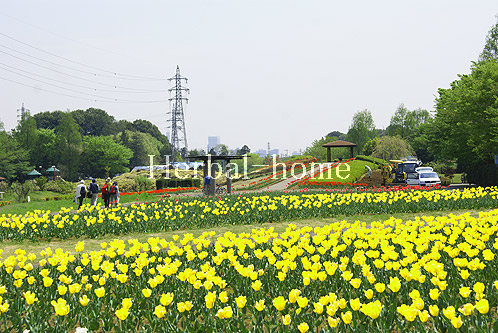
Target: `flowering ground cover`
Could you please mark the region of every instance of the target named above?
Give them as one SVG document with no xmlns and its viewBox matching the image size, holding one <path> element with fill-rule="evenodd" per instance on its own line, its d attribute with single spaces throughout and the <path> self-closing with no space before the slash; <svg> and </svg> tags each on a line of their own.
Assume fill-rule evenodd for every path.
<svg viewBox="0 0 498 333">
<path fill-rule="evenodd" d="M 240 224 L 251 224 L 346 215 L 432 211 L 490 208 L 498 207 L 497 188 L 470 188 L 463 191 L 455 190 L 429 190 L 378 192 L 347 192 L 281 193 L 238 195 L 206 198 L 202 197 L 189 197 L 173 199 L 163 199 L 157 202 L 136 204 L 108 209 L 96 209 L 86 206 L 72 215 L 67 208 L 54 215 L 49 212 L 36 211 L 22 216 L 14 216 L 4 215 L 0 216 L 0 240 L 8 240 L 21 241 L 27 239 L 35 241 L 39 240 L 64 239 L 84 236 L 94 238 L 110 234 L 124 234 L 136 232 L 155 232 Z"/>
<path fill-rule="evenodd" d="M 495 257 L 498 247 L 498 210 L 491 210 L 474 217 L 469 214 L 441 216 L 423 216 L 403 221 L 393 218 L 367 226 L 362 223 L 334 222 L 319 228 L 289 226 L 283 233 L 276 233 L 271 227 L 240 234 L 226 233 L 215 241 L 210 240 L 213 232 L 206 232 L 195 239 L 190 233 L 172 241 L 151 237 L 147 242 L 117 240 L 102 244 L 99 251 L 84 253 L 84 242 L 76 244 L 76 256 L 60 250 L 45 249 L 39 253 L 28 253 L 18 249 L 17 254 L 0 261 L 0 329 L 4 331 L 29 329 L 33 332 L 52 330 L 67 331 L 80 326 L 91 330 L 138 331 L 301 331 L 345 330 L 366 331 L 444 331 L 458 328 L 463 331 L 491 331 L 497 329 L 498 275 Z"/>
</svg>

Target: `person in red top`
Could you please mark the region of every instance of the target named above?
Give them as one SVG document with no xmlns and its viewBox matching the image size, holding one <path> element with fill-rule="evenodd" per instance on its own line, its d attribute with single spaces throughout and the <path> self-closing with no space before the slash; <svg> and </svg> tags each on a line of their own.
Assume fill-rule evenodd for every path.
<svg viewBox="0 0 498 333">
<path fill-rule="evenodd" d="M 103 185 L 101 190 L 102 194 L 102 200 L 103 198 L 105 208 L 108 208 L 110 203 L 110 183 L 111 179 L 109 178 L 107 178 L 105 184 Z"/>
</svg>

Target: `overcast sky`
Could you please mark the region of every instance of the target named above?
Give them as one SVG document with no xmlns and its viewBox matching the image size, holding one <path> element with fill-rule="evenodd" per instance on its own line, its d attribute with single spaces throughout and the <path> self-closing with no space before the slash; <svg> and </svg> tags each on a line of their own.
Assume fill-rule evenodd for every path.
<svg viewBox="0 0 498 333">
<path fill-rule="evenodd" d="M 102 108 L 118 119 L 134 120 L 138 118 L 150 120 L 166 134 L 168 103 L 132 103 L 128 101 L 162 101 L 168 98 L 169 81 L 159 80 L 130 80 L 131 76 L 165 78 L 173 76 L 177 65 L 189 80 L 190 101 L 184 110 L 189 148 L 206 148 L 208 136 L 215 135 L 231 148 L 247 144 L 253 151 L 268 146 L 292 151 L 307 147 L 314 139 L 334 130 L 346 131 L 355 112 L 367 108 L 372 112 L 377 128 L 385 128 L 397 106 L 403 102 L 410 110 L 421 107 L 432 111 L 437 88 L 447 88 L 459 73 L 468 73 L 472 61 L 476 60 L 484 44 L 486 33 L 496 21 L 498 1 L 330 1 L 256 0 L 139 1 L 79 1 L 55 0 L 1 1 L 0 7 L 0 118 L 10 130 L 16 123 L 16 110 L 24 103 L 34 113 L 46 111 Z M 49 53 L 68 58 L 70 62 Z M 110 72 L 120 73 L 113 77 Z"/>
</svg>

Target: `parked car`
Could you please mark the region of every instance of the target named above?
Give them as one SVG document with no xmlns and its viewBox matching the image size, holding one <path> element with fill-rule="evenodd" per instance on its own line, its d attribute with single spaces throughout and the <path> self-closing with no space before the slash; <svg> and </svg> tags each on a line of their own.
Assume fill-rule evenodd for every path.
<svg viewBox="0 0 498 333">
<path fill-rule="evenodd" d="M 423 186 L 440 185 L 441 181 L 437 173 L 435 172 L 426 172 L 424 171 L 419 173 L 419 185 Z"/>
</svg>

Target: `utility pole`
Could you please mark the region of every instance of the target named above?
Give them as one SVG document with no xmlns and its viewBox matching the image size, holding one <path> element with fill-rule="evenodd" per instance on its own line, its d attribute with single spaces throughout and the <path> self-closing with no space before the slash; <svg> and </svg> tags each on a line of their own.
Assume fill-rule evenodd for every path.
<svg viewBox="0 0 498 333">
<path fill-rule="evenodd" d="M 169 89 L 170 95 L 173 91 L 175 95 L 168 99 L 171 103 L 171 111 L 167 114 L 171 114 L 171 119 L 167 120 L 172 124 L 167 128 L 171 128 L 171 140 L 170 142 L 172 146 L 172 162 L 175 162 L 176 152 L 184 153 L 184 150 L 188 156 L 188 149 L 184 117 L 183 106 L 183 101 L 188 102 L 188 98 L 182 96 L 182 91 L 189 93 L 189 89 L 182 85 L 182 79 L 187 83 L 187 78 L 181 76 L 179 66 L 177 66 L 176 73 L 174 77 L 168 79 L 169 81 L 173 81 L 174 86 Z"/>
<path fill-rule="evenodd" d="M 268 142 L 267 145 L 267 153 L 269 157 L 270 155 L 270 142 Z"/>
</svg>

